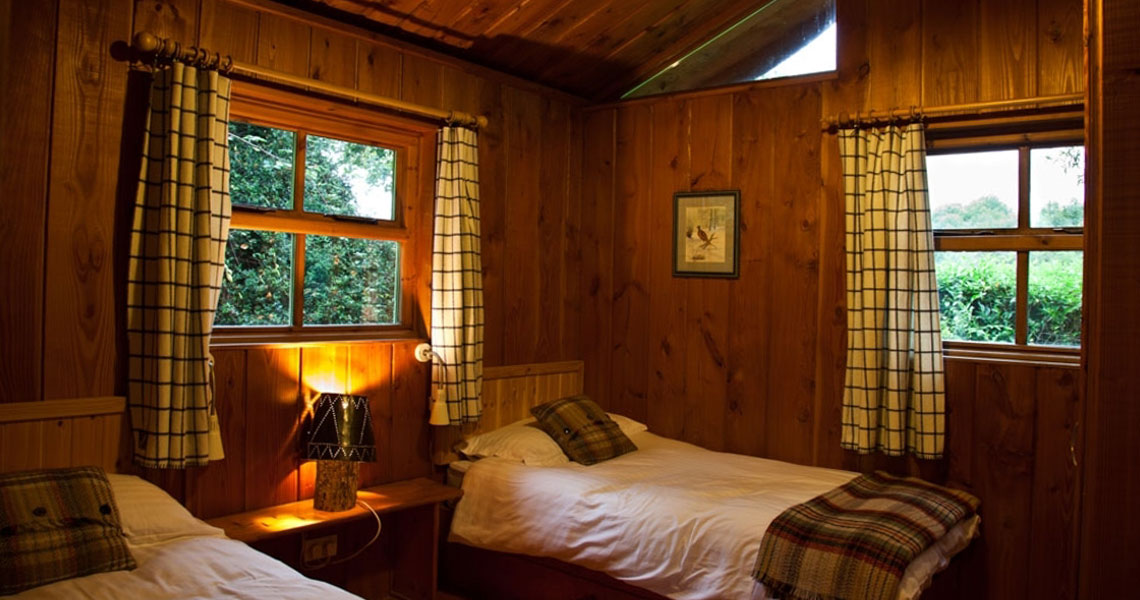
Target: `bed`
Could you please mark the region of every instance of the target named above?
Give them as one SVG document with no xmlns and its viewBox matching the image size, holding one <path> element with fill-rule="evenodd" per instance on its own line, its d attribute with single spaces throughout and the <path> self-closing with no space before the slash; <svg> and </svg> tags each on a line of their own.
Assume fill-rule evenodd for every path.
<svg viewBox="0 0 1140 600">
<path fill-rule="evenodd" d="M 121 396 L 21 403 L 0 406 L 0 475 L 15 478 L 27 473 L 58 473 L 62 467 L 97 472 L 97 478 L 119 511 L 114 537 L 123 540 L 135 567 L 72 577 L 22 591 L 6 597 L 22 600 L 89 598 L 93 599 L 146 598 L 325 599 L 330 600 L 359 598 L 335 586 L 307 578 L 283 563 L 225 536 L 223 531 L 193 517 L 180 503 L 156 486 L 136 476 L 113 473 L 120 449 L 124 402 Z M 19 500 L 11 493 L 0 498 L 10 512 Z M 12 551 L 13 545 L 0 544 L 0 552 Z M 4 559 L 3 569 L 14 569 Z M 75 503 L 68 499 L 60 505 Z"/>
<path fill-rule="evenodd" d="M 454 510 L 449 537 L 453 551 L 444 566 L 445 580 L 456 580 L 459 591 L 498 598 L 503 591 L 473 590 L 469 574 L 490 570 L 486 565 L 461 563 L 505 556 L 544 557 L 536 564 L 579 577 L 595 572 L 603 573 L 603 586 L 589 594 L 612 597 L 608 590 L 620 590 L 627 597 L 673 598 L 679 600 L 768 598 L 767 591 L 750 576 L 767 526 L 783 510 L 847 483 L 859 474 L 711 451 L 651 434 L 639 423 L 618 417 L 620 425 L 639 450 L 590 466 L 539 457 L 530 464 L 511 451 L 500 453 L 477 451 L 483 459 L 452 462 L 451 479 L 460 481 L 465 494 Z M 975 515 L 956 526 L 910 564 L 899 588 L 899 598 L 915 598 L 929 586 L 933 577 L 978 534 L 979 518 Z M 497 425 L 522 412 L 517 408 L 545 400 L 514 397 L 503 402 L 492 395 L 490 402 Z M 526 423 L 519 422 L 466 437 L 475 442 Z M 543 389 L 541 384 L 523 384 L 507 383 L 525 396 Z M 512 565 L 510 579 L 524 579 Z M 563 385 L 548 395 L 567 392 Z M 575 565 L 573 569 L 561 569 L 560 564 Z M 483 549 L 474 554 L 461 548 Z"/>
<path fill-rule="evenodd" d="M 222 531 L 195 518 L 161 489 L 137 477 L 111 473 L 108 477 L 120 514 L 127 545 L 137 564 L 136 569 L 111 571 L 67 579 L 27 590 L 10 597 L 21 600 L 58 599 L 176 598 L 293 599 L 350 599 L 358 597 L 329 584 L 307 578 L 283 563 L 254 550 L 242 542 L 227 538 Z"/>
</svg>

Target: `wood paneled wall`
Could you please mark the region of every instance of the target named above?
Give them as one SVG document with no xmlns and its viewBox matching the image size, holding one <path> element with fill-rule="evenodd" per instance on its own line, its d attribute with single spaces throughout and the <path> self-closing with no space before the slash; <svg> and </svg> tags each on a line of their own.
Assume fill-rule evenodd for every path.
<svg viewBox="0 0 1140 600">
<path fill-rule="evenodd" d="M 646 421 L 654 432 L 712 448 L 828 467 L 913 473 L 973 491 L 983 499 L 983 538 L 964 558 L 959 597 L 1073 596 L 1075 588 L 1076 471 L 1068 453 L 1084 387 L 1079 367 L 948 360 L 949 448 L 945 460 L 933 462 L 863 458 L 842 451 L 839 443 L 845 348 L 843 197 L 838 149 L 833 135 L 820 135 L 820 118 L 840 112 L 993 100 L 1080 91 L 1083 85 L 1082 6 L 1078 0 L 1003 3 L 882 0 L 846 0 L 839 3 L 839 73 L 835 78 L 791 84 L 770 83 L 642 100 L 585 110 L 581 222 L 583 352 L 586 392 L 609 408 Z M 740 276 L 737 280 L 675 278 L 671 272 L 672 200 L 674 191 L 740 189 L 742 202 Z"/>
<path fill-rule="evenodd" d="M 1136 593 L 1135 550 L 1140 544 L 1140 517 L 1135 510 L 1140 491 L 1140 388 L 1138 373 L 1140 344 L 1140 188 L 1140 119 L 1140 3 L 1123 0 L 1090 0 L 1088 20 L 1094 45 L 1090 49 L 1088 143 L 1090 160 L 1088 164 L 1089 191 L 1100 200 L 1087 218 L 1086 321 L 1089 383 L 1085 427 L 1085 458 L 1083 491 L 1080 596 L 1084 598 L 1126 597 Z"/>
<path fill-rule="evenodd" d="M 495 365 L 578 358 L 577 273 L 570 268 L 576 245 L 580 139 L 577 98 L 303 13 L 267 0 L 56 0 L 41 2 L 0 1 L 0 86 L 9 91 L 0 98 L 0 166 L 5 194 L 0 222 L 0 247 L 6 263 L 0 275 L 5 300 L 0 309 L 0 403 L 124 393 L 126 236 L 137 177 L 139 129 L 132 126 L 147 96 L 121 57 L 132 32 L 144 30 L 232 55 L 237 60 L 431 106 L 486 114 L 491 124 L 480 132 L 487 365 Z M 295 438 L 304 396 L 311 390 L 346 387 L 366 391 L 377 414 L 383 464 L 366 470 L 365 482 L 376 483 L 429 473 L 425 418 L 428 370 L 409 360 L 408 342 L 222 349 L 216 353 L 228 460 L 203 470 L 152 475 L 204 517 L 294 499 L 311 493 L 311 472 L 297 464 Z M 432 193 L 434 173 L 426 173 L 425 192 Z M 430 211 L 430 194 L 419 203 Z"/>
<path fill-rule="evenodd" d="M 181 471 L 148 471 L 143 475 L 162 485 L 199 517 L 208 518 L 312 497 L 316 463 L 300 461 L 302 417 L 320 392 L 351 393 L 368 397 L 378 450 L 376 462 L 361 465 L 361 487 L 431 474 L 427 428 L 428 368 L 412 356 L 416 341 L 323 345 L 286 348 L 257 347 L 216 350 L 218 402 L 226 458 L 204 468 Z"/>
</svg>

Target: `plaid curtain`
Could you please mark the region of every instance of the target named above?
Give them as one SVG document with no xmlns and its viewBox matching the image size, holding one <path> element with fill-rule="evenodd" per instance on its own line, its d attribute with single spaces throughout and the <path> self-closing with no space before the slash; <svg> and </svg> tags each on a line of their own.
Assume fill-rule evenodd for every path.
<svg viewBox="0 0 1140 600">
<path fill-rule="evenodd" d="M 889 455 L 913 454 L 923 459 L 942 456 L 945 434 L 944 389 L 938 294 L 934 270 L 933 241 L 926 183 L 924 135 L 922 124 L 881 128 L 841 130 L 840 141 L 846 193 L 847 304 L 848 341 L 846 383 L 842 414 L 842 447 L 866 454 L 878 450 Z"/>
<path fill-rule="evenodd" d="M 229 195 L 229 160 L 227 142 L 230 81 L 215 71 L 197 69 L 176 62 L 154 73 L 130 248 L 128 295 L 129 376 L 128 394 L 136 464 L 153 468 L 181 468 L 204 465 L 223 456 L 214 403 L 210 336 L 224 269 L 224 254 L 231 211 Z"/>
<path fill-rule="evenodd" d="M 445 403 L 448 423 L 452 425 L 476 422 L 482 414 L 483 298 L 480 250 L 480 222 L 477 135 L 475 131 L 460 127 L 446 126 L 440 132 L 438 138 L 437 186 L 434 228 L 431 325 L 432 347 L 442 360 L 433 368 L 433 383 L 437 393 L 435 401 Z"/>
</svg>

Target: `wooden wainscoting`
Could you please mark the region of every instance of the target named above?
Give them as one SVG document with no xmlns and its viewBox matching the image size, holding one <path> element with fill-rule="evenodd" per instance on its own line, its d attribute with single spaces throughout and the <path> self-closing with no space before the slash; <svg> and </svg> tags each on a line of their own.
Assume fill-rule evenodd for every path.
<svg viewBox="0 0 1140 600">
<path fill-rule="evenodd" d="M 35 469 L 93 465 L 109 471 L 117 471 L 116 462 L 120 454 L 124 422 L 125 397 L 97 397 L 0 404 L 0 473 Z"/>
<path fill-rule="evenodd" d="M 433 450 L 432 457 L 434 464 L 444 464 L 458 458 L 452 450 L 457 443 L 469 436 L 488 431 L 530 416 L 530 408 L 551 400 L 581 393 L 583 384 L 583 360 L 491 367 L 484 369 L 483 413 L 479 423 L 465 427 L 454 427 L 433 428 Z"/>
</svg>

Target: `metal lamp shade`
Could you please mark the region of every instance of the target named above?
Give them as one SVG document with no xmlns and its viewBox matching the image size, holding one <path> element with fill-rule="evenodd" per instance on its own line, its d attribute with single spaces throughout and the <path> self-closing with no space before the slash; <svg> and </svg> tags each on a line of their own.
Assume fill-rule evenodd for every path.
<svg viewBox="0 0 1140 600">
<path fill-rule="evenodd" d="M 311 430 L 306 449 L 305 459 L 352 461 L 359 462 L 374 462 L 376 458 L 376 450 L 367 397 L 342 394 L 326 394 L 319 395 L 315 406 Z"/>
</svg>

